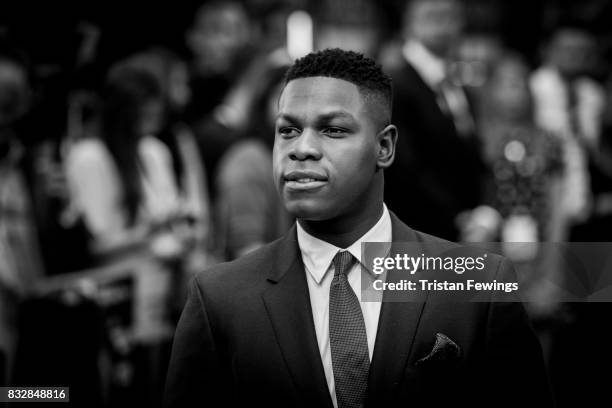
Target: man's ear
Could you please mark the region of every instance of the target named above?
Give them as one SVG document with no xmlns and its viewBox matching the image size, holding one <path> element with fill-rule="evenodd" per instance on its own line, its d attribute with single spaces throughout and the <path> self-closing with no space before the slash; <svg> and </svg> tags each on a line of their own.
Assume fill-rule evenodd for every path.
<svg viewBox="0 0 612 408">
<path fill-rule="evenodd" d="M 377 168 L 384 169 L 389 167 L 393 163 L 394 159 L 396 142 L 397 142 L 398 132 L 395 125 L 389 124 L 382 131 L 377 134 Z"/>
</svg>

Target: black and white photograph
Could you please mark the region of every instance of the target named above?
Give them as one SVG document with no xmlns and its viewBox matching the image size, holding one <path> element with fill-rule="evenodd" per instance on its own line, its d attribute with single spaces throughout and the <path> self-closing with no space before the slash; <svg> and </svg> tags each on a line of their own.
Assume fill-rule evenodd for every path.
<svg viewBox="0 0 612 408">
<path fill-rule="evenodd" d="M 610 406 L 612 355 L 612 225 L 612 0 L 230 0 L 45 2 L 37 0 L 5 0 L 0 3 L 0 408 L 42 407 L 129 408 L 253 407 L 282 408 L 508 407 L 561 408 Z"/>
</svg>

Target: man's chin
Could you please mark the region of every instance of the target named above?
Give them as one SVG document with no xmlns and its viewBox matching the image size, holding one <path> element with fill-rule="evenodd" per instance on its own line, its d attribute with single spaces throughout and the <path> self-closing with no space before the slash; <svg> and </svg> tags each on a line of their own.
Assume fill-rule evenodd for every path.
<svg viewBox="0 0 612 408">
<path fill-rule="evenodd" d="M 323 206 L 317 203 L 301 202 L 290 202 L 285 204 L 287 211 L 298 219 L 309 221 L 321 221 L 326 220 L 333 217 L 329 210 Z"/>
</svg>

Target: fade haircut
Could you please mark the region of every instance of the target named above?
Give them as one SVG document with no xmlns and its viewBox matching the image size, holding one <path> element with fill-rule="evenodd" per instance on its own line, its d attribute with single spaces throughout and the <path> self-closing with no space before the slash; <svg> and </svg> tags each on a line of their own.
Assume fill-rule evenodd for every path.
<svg viewBox="0 0 612 408">
<path fill-rule="evenodd" d="M 357 52 L 343 50 L 338 48 L 334 48 L 311 53 L 297 60 L 288 70 L 285 75 L 283 87 L 294 79 L 316 77 L 329 77 L 344 80 L 352 83 L 357 86 L 366 101 L 370 106 L 375 120 L 380 123 L 381 127 L 391 123 L 392 98 L 392 82 L 390 77 L 382 71 L 382 67 L 373 60 Z"/>
</svg>

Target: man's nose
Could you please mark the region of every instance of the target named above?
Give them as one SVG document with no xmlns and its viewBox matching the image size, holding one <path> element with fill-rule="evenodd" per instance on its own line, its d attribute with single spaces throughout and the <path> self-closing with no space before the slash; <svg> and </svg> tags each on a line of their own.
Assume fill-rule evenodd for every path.
<svg viewBox="0 0 612 408">
<path fill-rule="evenodd" d="M 291 160 L 301 161 L 308 160 L 319 160 L 321 156 L 320 142 L 318 134 L 314 131 L 306 128 L 294 141 L 289 156 Z"/>
</svg>

